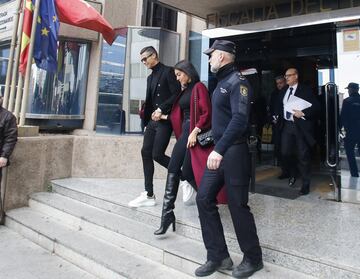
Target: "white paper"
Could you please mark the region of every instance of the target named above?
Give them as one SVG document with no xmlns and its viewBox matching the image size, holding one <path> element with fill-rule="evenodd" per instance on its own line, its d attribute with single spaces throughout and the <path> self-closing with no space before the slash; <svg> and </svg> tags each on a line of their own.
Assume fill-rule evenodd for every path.
<svg viewBox="0 0 360 279">
<path fill-rule="evenodd" d="M 284 106 L 284 109 L 289 112 L 293 114 L 295 112 L 292 110 L 296 110 L 303 111 L 303 110 L 312 106 L 312 104 L 305 100 L 296 96 L 292 95 L 289 99 Z"/>
</svg>

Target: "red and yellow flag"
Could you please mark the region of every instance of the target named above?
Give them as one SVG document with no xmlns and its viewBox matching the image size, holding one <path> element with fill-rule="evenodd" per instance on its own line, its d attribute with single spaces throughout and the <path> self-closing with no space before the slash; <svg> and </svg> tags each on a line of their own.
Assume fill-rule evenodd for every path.
<svg viewBox="0 0 360 279">
<path fill-rule="evenodd" d="M 24 8 L 24 16 L 23 27 L 21 44 L 20 63 L 19 68 L 19 72 L 23 75 L 25 75 L 28 58 L 30 40 L 32 25 L 34 6 L 32 2 L 32 0 L 24 0 L 25 7 Z"/>
</svg>

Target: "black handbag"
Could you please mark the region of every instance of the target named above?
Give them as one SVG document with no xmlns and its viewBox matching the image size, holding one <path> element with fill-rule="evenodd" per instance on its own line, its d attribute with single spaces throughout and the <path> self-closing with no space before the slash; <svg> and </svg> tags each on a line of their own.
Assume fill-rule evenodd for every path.
<svg viewBox="0 0 360 279">
<path fill-rule="evenodd" d="M 200 133 L 197 136 L 197 141 L 201 147 L 206 147 L 214 144 L 214 140 L 213 138 L 212 131 L 210 128 L 210 130 Z"/>
<path fill-rule="evenodd" d="M 212 131 L 211 129 L 209 130 L 200 132 L 196 137 L 197 137 L 197 141 L 201 147 L 206 147 L 214 144 L 214 140 L 213 138 Z M 195 92 L 194 96 L 194 100 L 195 110 L 194 108 L 195 116 L 195 123 L 196 125 L 197 113 L 197 95 Z"/>
</svg>

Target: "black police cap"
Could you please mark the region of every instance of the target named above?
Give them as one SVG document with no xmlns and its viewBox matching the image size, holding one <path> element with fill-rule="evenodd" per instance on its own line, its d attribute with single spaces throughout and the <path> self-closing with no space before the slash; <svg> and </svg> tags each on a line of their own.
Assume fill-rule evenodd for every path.
<svg viewBox="0 0 360 279">
<path fill-rule="evenodd" d="M 358 83 L 354 83 L 352 82 L 350 83 L 349 83 L 347 87 L 344 89 L 350 89 L 357 90 L 358 92 L 359 88 L 359 84 Z"/>
<path fill-rule="evenodd" d="M 203 52 L 204 54 L 209 55 L 215 50 L 221 50 L 235 55 L 236 53 L 236 47 L 234 43 L 235 42 L 224 40 L 215 40 L 211 47 Z"/>
</svg>

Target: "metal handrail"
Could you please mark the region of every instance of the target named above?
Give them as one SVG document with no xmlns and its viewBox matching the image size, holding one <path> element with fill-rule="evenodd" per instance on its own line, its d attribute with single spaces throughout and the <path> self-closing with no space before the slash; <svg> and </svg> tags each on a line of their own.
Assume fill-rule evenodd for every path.
<svg viewBox="0 0 360 279">
<path fill-rule="evenodd" d="M 326 161 L 329 167 L 336 167 L 338 164 L 338 156 L 336 153 L 335 158 L 335 163 L 331 163 L 330 161 L 329 154 L 329 124 L 329 119 L 328 114 L 329 116 L 329 112 L 328 101 L 329 103 L 328 97 L 331 85 L 332 87 L 333 85 L 336 94 L 335 95 L 334 99 L 335 123 L 336 127 L 335 128 L 336 133 L 338 136 L 338 124 L 337 126 L 338 121 L 337 104 L 338 106 L 337 91 L 337 87 L 335 83 L 331 82 L 330 82 L 325 85 L 325 98 L 326 118 L 326 138 L 327 142 L 326 147 Z M 335 151 L 339 150 L 338 149 L 338 140 L 335 140 Z"/>
</svg>

